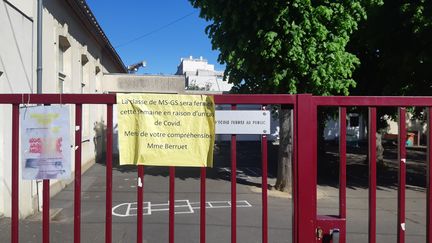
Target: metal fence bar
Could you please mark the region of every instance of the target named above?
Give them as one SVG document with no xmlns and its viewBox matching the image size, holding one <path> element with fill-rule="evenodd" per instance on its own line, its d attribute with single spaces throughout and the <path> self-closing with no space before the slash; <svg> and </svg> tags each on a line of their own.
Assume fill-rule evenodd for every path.
<svg viewBox="0 0 432 243">
<path fill-rule="evenodd" d="M 214 97 L 217 103 L 231 104 L 234 111 L 237 103 L 262 104 L 271 100 L 271 103 L 297 104 L 295 133 L 300 132 L 304 138 L 303 133 L 307 124 L 310 130 L 304 134 L 312 134 L 316 128 L 315 105 L 322 106 L 346 106 L 350 105 L 369 106 L 369 242 L 376 243 L 376 106 L 432 106 L 432 100 L 430 97 L 315 97 L 308 95 L 291 96 L 283 95 L 278 95 L 272 100 L 270 95 L 249 96 L 237 95 L 218 95 Z M 108 127 L 107 131 L 106 212 L 105 234 L 107 243 L 112 241 L 112 156 L 112 107 L 116 100 L 115 95 L 75 95 L 69 94 L 62 97 L 64 103 L 75 104 L 75 159 L 74 204 L 74 242 L 81 242 L 81 168 L 82 120 L 82 104 L 108 104 Z M 316 198 L 309 197 L 316 189 L 315 177 L 305 185 L 303 179 L 299 177 L 308 167 L 312 173 L 316 173 L 316 151 L 312 150 L 317 141 L 308 141 L 309 145 L 297 138 L 294 144 L 294 160 L 298 160 L 299 164 L 293 163 L 294 180 L 293 184 L 294 218 L 294 242 L 308 242 L 310 230 L 316 228 L 316 218 L 308 218 L 312 215 L 316 216 Z M 12 186 L 11 199 L 11 242 L 19 242 L 19 104 L 23 99 L 27 101 L 28 94 L 10 94 L 0 96 L 0 104 L 12 104 L 12 167 L 11 182 Z M 398 215 L 398 242 L 405 242 L 405 200 L 406 168 L 406 152 L 405 148 L 406 130 L 405 120 L 406 114 L 405 108 L 399 108 L 399 162 Z M 346 216 L 346 107 L 340 107 L 340 138 L 339 215 L 342 219 Z M 231 242 L 237 242 L 236 176 L 237 163 L 236 158 L 236 135 L 232 135 L 231 140 Z M 267 137 L 263 136 L 261 145 L 263 158 L 262 165 L 262 242 L 268 242 L 268 215 L 267 174 L 267 160 Z M 432 143 L 432 122 L 429 116 L 427 206 L 427 242 L 432 242 L 432 186 L 430 180 L 432 176 L 432 149 L 429 148 Z M 49 242 L 50 232 L 49 206 L 50 202 L 49 180 L 43 180 L 43 207 L 42 238 L 44 242 Z M 206 242 L 206 219 L 205 214 L 206 200 L 206 169 L 201 167 L 200 236 L 200 242 Z M 174 222 L 175 208 L 174 193 L 175 171 L 174 167 L 170 167 L 169 232 L 169 241 L 174 243 Z M 31 103 L 59 103 L 58 95 L 32 95 Z M 138 205 L 138 221 L 141 216 L 141 223 L 136 222 L 141 228 L 141 241 L 142 243 L 143 191 L 142 185 L 137 191 L 139 205 L 139 193 L 141 189 L 141 206 Z M 138 166 L 138 174 L 144 176 L 144 170 L 143 166 Z M 427 109 L 432 115 L 432 107 Z M 305 211 L 305 207 L 309 207 L 310 212 Z M 314 152 L 308 155 L 305 151 Z"/>
<path fill-rule="evenodd" d="M 393 106 L 432 106 L 432 97 L 410 96 L 401 97 L 393 96 L 313 96 L 314 101 L 321 106 Z M 116 94 L 81 94 L 78 96 L 75 94 L 62 94 L 62 99 L 59 100 L 59 94 L 0 94 L 0 104 L 18 104 L 24 100 L 29 100 L 27 96 L 31 96 L 30 104 L 112 104 L 116 104 Z M 239 94 L 227 95 L 214 95 L 215 104 L 262 104 L 266 103 L 277 104 L 287 104 L 292 105 L 296 103 L 296 95 L 274 94 L 241 95 Z"/>
<path fill-rule="evenodd" d="M 262 165 L 262 241 L 263 243 L 267 243 L 268 241 L 268 192 L 267 194 L 268 186 L 268 174 L 267 170 L 268 164 L 268 152 L 267 137 L 266 135 L 262 135 L 261 143 Z"/>
<path fill-rule="evenodd" d="M 113 105 L 108 103 L 107 108 L 107 117 L 106 140 L 106 159 L 105 157 L 106 163 L 106 209 L 105 236 L 105 243 L 112 243 L 112 157 L 113 135 Z"/>
<path fill-rule="evenodd" d="M 79 243 L 80 241 L 81 214 L 81 155 L 82 133 L 82 104 L 76 104 L 75 107 L 75 163 L 74 198 L 74 243 Z"/>
<path fill-rule="evenodd" d="M 202 167 L 201 169 L 200 186 L 200 243 L 205 243 L 206 241 L 206 167 Z"/>
<path fill-rule="evenodd" d="M 138 165 L 137 168 L 138 172 L 137 185 L 137 243 L 142 243 L 143 241 L 143 198 L 144 178 L 144 166 L 142 165 Z M 151 208 L 147 209 L 150 210 L 150 209 Z"/>
<path fill-rule="evenodd" d="M 339 172 L 339 218 L 346 218 L 346 107 L 339 107 L 339 121 L 340 127 L 339 136 L 339 155 L 340 159 Z"/>
<path fill-rule="evenodd" d="M 316 242 L 317 201 L 316 192 L 317 177 L 316 174 L 317 135 L 317 107 L 312 101 L 312 96 L 307 94 L 297 95 L 296 107 L 295 111 L 296 115 L 296 134 L 302 134 L 302 136 L 294 136 L 296 145 L 296 152 L 297 156 L 295 178 L 294 177 L 296 188 L 293 197 L 297 198 L 294 207 L 294 215 L 296 221 L 293 227 L 296 235 L 296 239 L 295 243 Z M 300 139 L 302 138 L 309 138 L 307 139 Z"/>
<path fill-rule="evenodd" d="M 170 173 L 169 182 L 169 243 L 174 243 L 175 230 L 174 226 L 175 224 L 174 219 L 175 221 L 174 213 L 175 215 L 175 167 L 171 166 L 170 168 L 169 166 L 169 175 Z"/>
<path fill-rule="evenodd" d="M 236 209 L 236 172 L 237 168 L 236 151 L 236 135 L 231 135 L 231 243 L 235 243 L 236 241 L 236 227 L 237 223 L 236 214 L 237 210 Z M 234 105 L 231 105 L 231 110 L 236 110 L 238 106 Z"/>
<path fill-rule="evenodd" d="M 298 147 L 297 137 L 298 133 L 298 128 L 297 124 L 298 118 L 297 110 L 299 106 L 296 104 L 291 114 L 294 123 L 290 124 L 293 131 L 293 136 L 291 137 L 292 145 L 292 167 L 291 171 L 292 175 L 292 184 L 291 188 L 292 192 L 292 205 L 293 203 L 292 210 L 293 215 L 292 218 L 292 241 L 294 243 L 298 243 L 298 231 L 299 220 L 298 216 L 299 214 L 297 208 L 299 204 L 298 201 L 298 191 L 297 193 L 298 184 L 297 180 L 298 176 L 298 151 L 297 153 Z"/>
<path fill-rule="evenodd" d="M 0 94 L 0 104 L 17 104 L 24 103 L 25 100 L 27 104 L 116 104 L 116 94 L 61 94 L 61 100 L 59 94 Z"/>
<path fill-rule="evenodd" d="M 314 100 L 321 106 L 359 106 L 374 107 L 385 106 L 390 107 L 405 106 L 432 106 L 432 100 L 430 97 L 412 96 L 411 97 L 405 96 L 406 97 L 398 96 L 350 96 L 346 97 L 342 96 L 314 96 Z"/>
<path fill-rule="evenodd" d="M 428 121 L 427 125 L 428 131 L 427 154 L 428 161 L 427 168 L 427 190 L 426 201 L 427 199 L 426 206 L 427 204 L 426 210 L 427 214 L 426 219 L 426 243 L 428 243 L 432 242 L 432 181 L 431 183 L 432 175 L 432 147 L 431 149 L 432 143 L 432 107 L 428 107 Z"/>
<path fill-rule="evenodd" d="M 368 225 L 369 230 L 368 235 L 369 243 L 376 243 L 376 107 L 369 107 L 369 120 L 368 125 L 369 149 L 368 147 L 369 152 L 368 157 L 369 155 L 369 227 Z"/>
<path fill-rule="evenodd" d="M 406 149 L 405 145 L 406 139 L 406 109 L 401 107 L 398 111 L 399 115 L 399 142 L 398 146 L 399 170 L 398 180 L 399 184 L 398 189 L 398 212 L 397 233 L 397 239 L 398 243 L 405 243 L 405 197 L 406 175 Z"/>
<path fill-rule="evenodd" d="M 44 243 L 49 243 L 50 239 L 50 180 L 46 179 L 44 180 L 43 181 L 43 201 L 42 208 L 43 212 L 42 219 L 43 242 Z"/>
<path fill-rule="evenodd" d="M 19 104 L 13 104 L 12 107 L 12 162 L 11 169 L 12 167 L 11 176 L 11 185 L 12 189 L 11 202 L 12 203 L 11 208 L 11 242 L 15 243 L 19 243 Z"/>
</svg>

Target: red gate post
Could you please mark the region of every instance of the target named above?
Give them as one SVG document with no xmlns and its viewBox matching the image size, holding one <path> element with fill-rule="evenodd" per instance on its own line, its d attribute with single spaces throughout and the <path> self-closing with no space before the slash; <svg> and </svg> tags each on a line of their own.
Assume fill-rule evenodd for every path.
<svg viewBox="0 0 432 243">
<path fill-rule="evenodd" d="M 43 214 L 42 217 L 42 221 L 43 243 L 49 243 L 50 241 L 50 212 L 49 214 L 50 208 L 50 180 L 48 179 L 44 179 L 43 182 L 43 199 L 42 210 Z"/>
<path fill-rule="evenodd" d="M 19 239 L 19 104 L 13 104 L 12 109 L 12 158 L 11 185 L 12 189 L 11 202 L 12 203 L 11 208 L 11 241 L 14 243 L 18 243 Z"/>
<path fill-rule="evenodd" d="M 137 172 L 138 172 L 137 185 L 137 243 L 142 243 L 143 241 L 143 203 L 144 173 L 144 165 L 138 165 Z M 151 208 L 147 209 L 150 210 L 150 209 Z"/>
<path fill-rule="evenodd" d="M 113 135 L 113 105 L 108 103 L 107 108 L 107 122 L 106 137 L 107 135 L 106 142 L 106 212 L 105 233 L 105 243 L 112 243 L 112 157 Z"/>
<path fill-rule="evenodd" d="M 262 243 L 267 243 L 268 241 L 268 192 L 267 194 L 268 186 L 268 154 L 267 135 L 263 134 L 261 137 L 261 143 L 262 165 Z M 265 105 L 262 105 L 262 110 L 266 111 L 265 110 Z"/>
<path fill-rule="evenodd" d="M 75 168 L 74 199 L 74 243 L 80 243 L 81 211 L 81 156 L 82 134 L 82 104 L 76 104 L 75 109 L 76 107 L 75 114 Z"/>
<path fill-rule="evenodd" d="M 368 147 L 369 153 L 369 227 L 368 225 L 369 230 L 368 235 L 369 243 L 376 243 L 376 107 L 369 107 L 369 121 L 368 125 L 369 149 Z"/>
<path fill-rule="evenodd" d="M 316 242 L 316 224 L 317 210 L 316 187 L 317 180 L 316 177 L 317 137 L 317 111 L 316 106 L 312 101 L 312 96 L 308 94 L 297 95 L 297 100 L 295 108 L 296 118 L 295 127 L 296 125 L 296 134 L 294 134 L 297 159 L 293 178 L 295 182 L 294 209 L 294 218 L 296 219 L 293 226 L 296 236 L 296 243 Z"/>
<path fill-rule="evenodd" d="M 426 227 L 426 233 L 427 237 L 426 238 L 426 242 L 428 243 L 432 242 L 432 185 L 431 181 L 432 177 L 432 148 L 431 150 L 432 142 L 432 107 L 428 107 L 428 121 L 427 125 L 428 131 L 428 139 L 427 148 L 428 154 L 427 152 L 428 158 L 427 173 L 427 188 L 426 203 L 427 207 L 426 210 L 427 214 L 426 219 L 427 222 Z"/>
<path fill-rule="evenodd" d="M 398 153 L 399 161 L 398 196 L 398 217 L 397 232 L 398 238 L 397 236 L 398 243 L 405 243 L 405 201 L 406 167 L 406 150 L 405 146 L 406 138 L 406 109 L 401 107 L 398 111 L 399 115 L 399 140 L 398 149 L 399 147 Z"/>
<path fill-rule="evenodd" d="M 339 110 L 339 152 L 340 159 L 339 172 L 339 218 L 346 218 L 346 107 L 340 107 Z"/>
<path fill-rule="evenodd" d="M 175 217 L 175 167 L 170 165 L 169 170 L 169 243 L 174 243 L 175 235 L 175 221 L 174 223 Z"/>
<path fill-rule="evenodd" d="M 200 184 L 200 243 L 205 243 L 206 241 L 206 167 L 202 167 L 201 169 Z"/>
<path fill-rule="evenodd" d="M 236 227 L 237 223 L 236 212 L 236 182 L 237 184 L 236 175 L 237 168 L 236 151 L 236 135 L 232 134 L 234 135 L 231 135 L 231 243 L 236 243 Z M 238 106 L 234 105 L 231 105 L 231 110 L 236 110 Z"/>
</svg>

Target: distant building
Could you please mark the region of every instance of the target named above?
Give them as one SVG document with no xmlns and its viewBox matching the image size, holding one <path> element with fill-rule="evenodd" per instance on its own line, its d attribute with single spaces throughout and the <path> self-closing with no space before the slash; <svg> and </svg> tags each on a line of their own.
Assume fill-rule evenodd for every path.
<svg viewBox="0 0 432 243">
<path fill-rule="evenodd" d="M 346 130 L 346 138 L 347 142 L 354 142 L 355 144 L 360 141 L 367 139 L 367 125 L 364 117 L 357 113 L 347 113 Z M 324 130 L 324 140 L 335 140 L 339 139 L 340 134 L 339 127 L 339 120 L 337 119 L 329 118 L 326 122 Z"/>
<path fill-rule="evenodd" d="M 221 93 L 230 91 L 233 85 L 223 80 L 223 71 L 216 71 L 213 64 L 208 64 L 208 61 L 202 57 L 195 59 L 191 56 L 188 58 L 182 58 L 180 63 L 177 69 L 176 75 L 184 75 L 186 83 L 185 84 L 185 89 L 190 90 L 207 91 L 212 92 Z"/>
</svg>

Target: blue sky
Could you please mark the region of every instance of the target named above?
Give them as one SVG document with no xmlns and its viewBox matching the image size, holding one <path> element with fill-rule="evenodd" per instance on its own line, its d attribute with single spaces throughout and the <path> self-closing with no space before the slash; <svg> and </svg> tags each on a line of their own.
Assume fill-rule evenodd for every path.
<svg viewBox="0 0 432 243">
<path fill-rule="evenodd" d="M 142 60 L 147 61 L 147 67 L 139 71 L 139 73 L 161 74 L 173 74 L 176 70 L 181 58 L 190 56 L 197 57 L 202 56 L 209 61 L 210 64 L 214 64 L 217 70 L 224 70 L 223 66 L 217 63 L 217 57 L 219 52 L 212 50 L 210 40 L 205 33 L 205 27 L 209 24 L 204 20 L 199 17 L 199 10 L 193 8 L 187 0 L 160 0 L 156 1 L 140 0 L 127 0 L 123 1 L 113 0 L 86 0 L 104 31 L 126 65 L 132 64 Z M 135 41 L 130 42 L 139 37 L 143 37 Z"/>
</svg>

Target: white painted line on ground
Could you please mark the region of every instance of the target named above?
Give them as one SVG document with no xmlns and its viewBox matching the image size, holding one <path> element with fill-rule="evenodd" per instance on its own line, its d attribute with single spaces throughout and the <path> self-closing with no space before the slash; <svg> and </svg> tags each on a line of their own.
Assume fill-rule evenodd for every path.
<svg viewBox="0 0 432 243">
<path fill-rule="evenodd" d="M 137 215 L 137 205 L 136 201 L 131 203 L 124 203 L 116 205 L 112 209 L 112 215 L 120 217 L 128 217 Z M 200 210 L 200 202 L 191 202 L 188 200 L 175 200 L 174 206 L 175 210 L 175 214 L 194 214 L 196 209 Z M 152 215 L 153 212 L 169 211 L 169 203 L 152 204 L 151 202 L 143 202 L 143 215 Z M 231 201 L 207 201 L 206 204 L 206 209 L 231 208 Z M 250 203 L 245 200 L 238 200 L 236 206 L 237 208 L 241 208 L 252 207 Z"/>
</svg>

